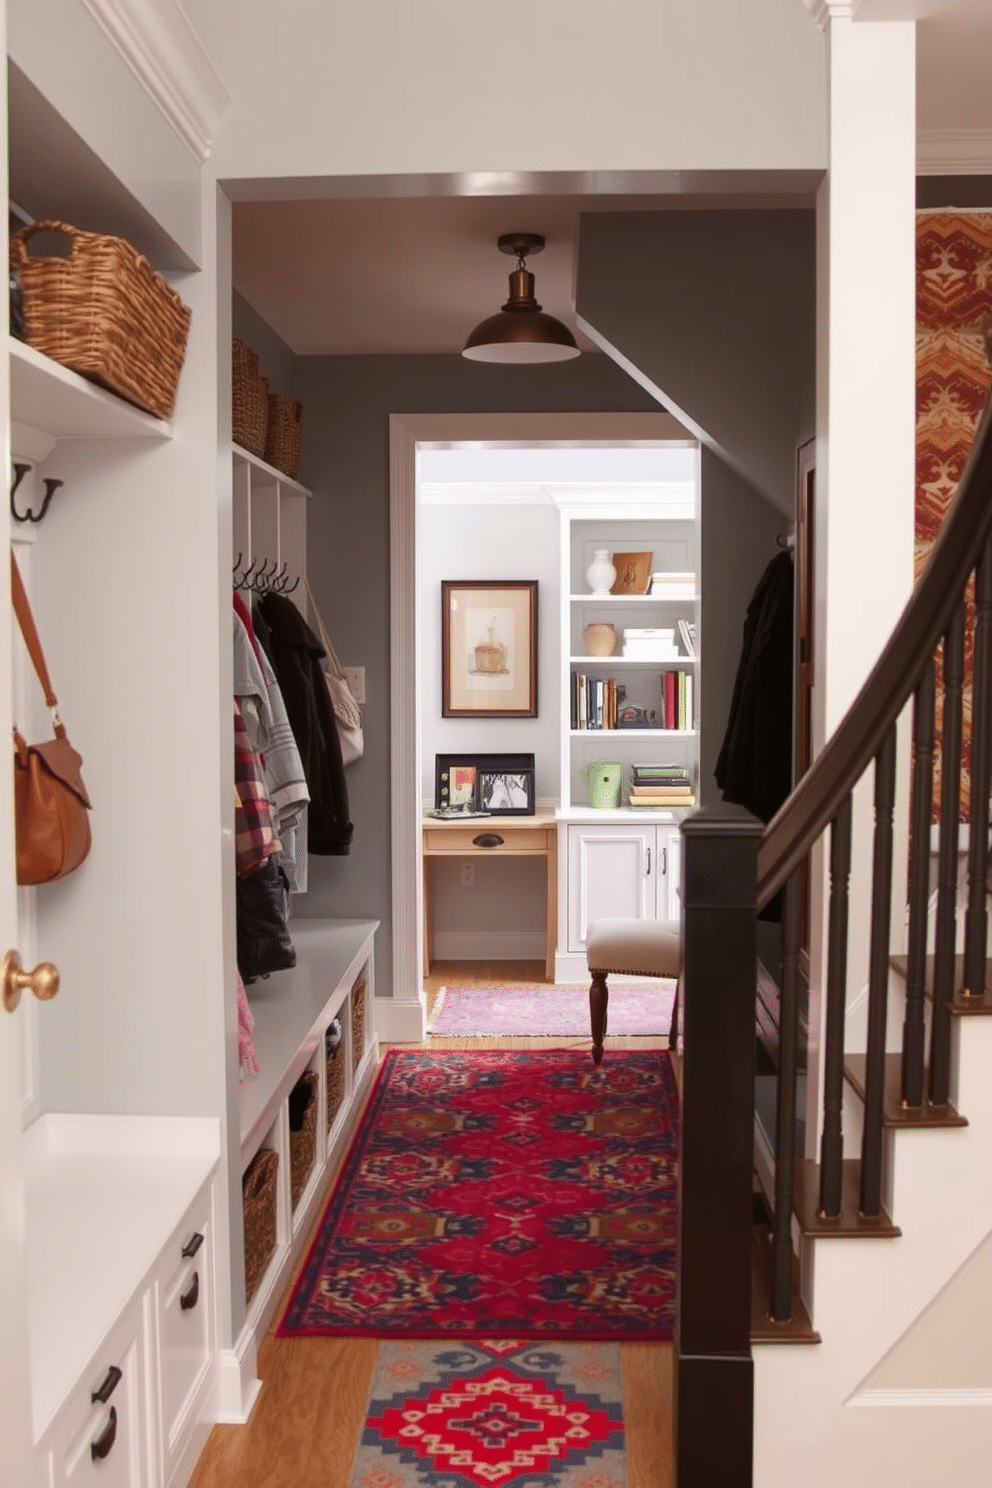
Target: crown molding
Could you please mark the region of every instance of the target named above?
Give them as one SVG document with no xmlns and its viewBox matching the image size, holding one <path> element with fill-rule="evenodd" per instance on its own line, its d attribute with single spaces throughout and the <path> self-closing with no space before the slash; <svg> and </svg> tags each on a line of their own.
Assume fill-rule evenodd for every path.
<svg viewBox="0 0 992 1488">
<path fill-rule="evenodd" d="M 917 137 L 917 173 L 921 175 L 992 175 L 992 130 L 919 130 Z"/>
<path fill-rule="evenodd" d="M 854 19 L 860 4 L 860 0 L 802 0 L 803 4 L 821 30 L 825 30 L 829 22 L 835 19 Z"/>
<path fill-rule="evenodd" d="M 217 123 L 233 100 L 177 0 L 82 0 L 85 5 L 177 134 L 201 163 L 209 157 Z"/>
</svg>

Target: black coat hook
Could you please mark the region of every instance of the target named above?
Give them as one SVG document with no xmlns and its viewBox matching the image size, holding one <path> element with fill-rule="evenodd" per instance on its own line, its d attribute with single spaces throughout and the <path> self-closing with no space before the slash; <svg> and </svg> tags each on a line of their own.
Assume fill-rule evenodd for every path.
<svg viewBox="0 0 992 1488">
<path fill-rule="evenodd" d="M 31 466 L 21 462 L 16 462 L 13 467 L 14 471 L 14 479 L 10 493 L 10 506 L 11 516 L 19 523 L 29 522 L 40 523 L 47 511 L 55 492 L 65 483 L 61 480 L 54 478 L 44 478 L 44 493 L 42 503 L 37 513 L 29 509 L 22 514 L 16 509 L 15 494 L 21 482 Z"/>
</svg>

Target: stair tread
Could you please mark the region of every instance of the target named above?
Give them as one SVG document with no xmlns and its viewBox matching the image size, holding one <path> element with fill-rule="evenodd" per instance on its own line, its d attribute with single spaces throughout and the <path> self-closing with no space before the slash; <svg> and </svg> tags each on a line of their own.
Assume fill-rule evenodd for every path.
<svg viewBox="0 0 992 1488">
<path fill-rule="evenodd" d="M 903 1107 L 900 1100 L 902 1057 L 900 1053 L 894 1052 L 885 1055 L 885 1088 L 883 1108 L 883 1125 L 890 1128 L 965 1127 L 969 1122 L 950 1104 L 939 1107 L 930 1104 L 925 1098 L 920 1108 Z M 864 1100 L 867 1059 L 866 1054 L 845 1054 L 844 1073 L 849 1083 L 862 1100 Z M 926 1090 L 927 1082 L 925 1070 L 923 1083 Z"/>
<path fill-rule="evenodd" d="M 794 1165 L 794 1194 L 793 1205 L 796 1218 L 803 1233 L 809 1236 L 841 1238 L 892 1238 L 902 1233 L 883 1207 L 877 1218 L 862 1215 L 859 1208 L 861 1163 L 859 1159 L 847 1159 L 842 1164 L 841 1212 L 837 1217 L 823 1217 L 819 1213 L 820 1164 L 813 1160 L 801 1160 Z"/>
<path fill-rule="evenodd" d="M 985 985 L 982 993 L 965 997 L 962 991 L 964 980 L 964 955 L 954 957 L 954 994 L 951 1006 L 952 1013 L 963 1016 L 973 1015 L 992 1015 L 992 960 L 985 960 Z M 926 957 L 924 977 L 925 992 L 932 997 L 935 958 L 931 955 Z M 905 979 L 908 969 L 908 957 L 902 954 L 890 956 L 890 966 Z"/>
<path fill-rule="evenodd" d="M 799 1278 L 798 1263 L 794 1265 L 791 1304 L 791 1316 L 788 1322 L 780 1323 L 773 1321 L 770 1314 L 770 1292 L 771 1270 L 770 1250 L 772 1234 L 768 1224 L 755 1223 L 752 1227 L 752 1260 L 751 1314 L 750 1335 L 752 1344 L 763 1343 L 811 1344 L 821 1342 L 820 1335 L 813 1326 L 799 1291 Z"/>
</svg>

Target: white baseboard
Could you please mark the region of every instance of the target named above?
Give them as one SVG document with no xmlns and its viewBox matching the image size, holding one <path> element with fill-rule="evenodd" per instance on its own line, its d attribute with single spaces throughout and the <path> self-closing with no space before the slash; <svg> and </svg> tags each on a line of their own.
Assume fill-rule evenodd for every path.
<svg viewBox="0 0 992 1488">
<path fill-rule="evenodd" d="M 261 1382 L 257 1376 L 257 1353 L 254 1332 L 246 1328 L 233 1349 L 224 1349 L 219 1352 L 218 1361 L 216 1422 L 228 1424 L 246 1424 L 261 1390 Z"/>
<path fill-rule="evenodd" d="M 402 999 L 376 997 L 374 1001 L 375 1030 L 380 1043 L 421 1043 L 426 1035 L 426 1012 L 423 998 Z"/>
<path fill-rule="evenodd" d="M 526 960 L 545 961 L 546 939 L 543 929 L 537 931 L 435 932 L 433 951 L 434 958 L 438 960 Z"/>
</svg>

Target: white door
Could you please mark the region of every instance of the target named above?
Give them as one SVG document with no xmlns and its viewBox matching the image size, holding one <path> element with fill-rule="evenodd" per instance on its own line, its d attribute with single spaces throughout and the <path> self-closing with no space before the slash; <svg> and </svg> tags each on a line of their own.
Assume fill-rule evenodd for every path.
<svg viewBox="0 0 992 1488">
<path fill-rule="evenodd" d="M 655 918 L 655 827 L 579 825 L 568 826 L 568 951 L 574 953 L 584 953 L 588 923 L 598 918 Z"/>
<path fill-rule="evenodd" d="M 22 1034 L 23 1008 L 8 1013 L 0 1001 L 0 1450 L 2 1457 L 1 1475 L 4 1483 L 31 1485 L 37 1482 L 32 1452 L 25 1283 L 25 1216 L 21 1142 L 22 1104 Z M 12 844 L 11 759 L 12 695 L 10 586 L 5 575 L 0 586 L 0 737 L 8 741 L 6 769 L 0 773 L 0 953 L 17 947 L 17 911 Z M 4 432 L 5 467 L 9 477 L 11 466 L 7 414 L 9 406 L 9 372 L 6 348 L 0 358 L 0 425 Z M 3 162 L 7 160 L 5 72 L 0 92 L 0 136 Z M 0 525 L 4 552 L 9 547 L 10 529 L 9 505 L 5 501 Z M 6 53 L 6 3 L 0 0 L 0 36 Z"/>
</svg>

